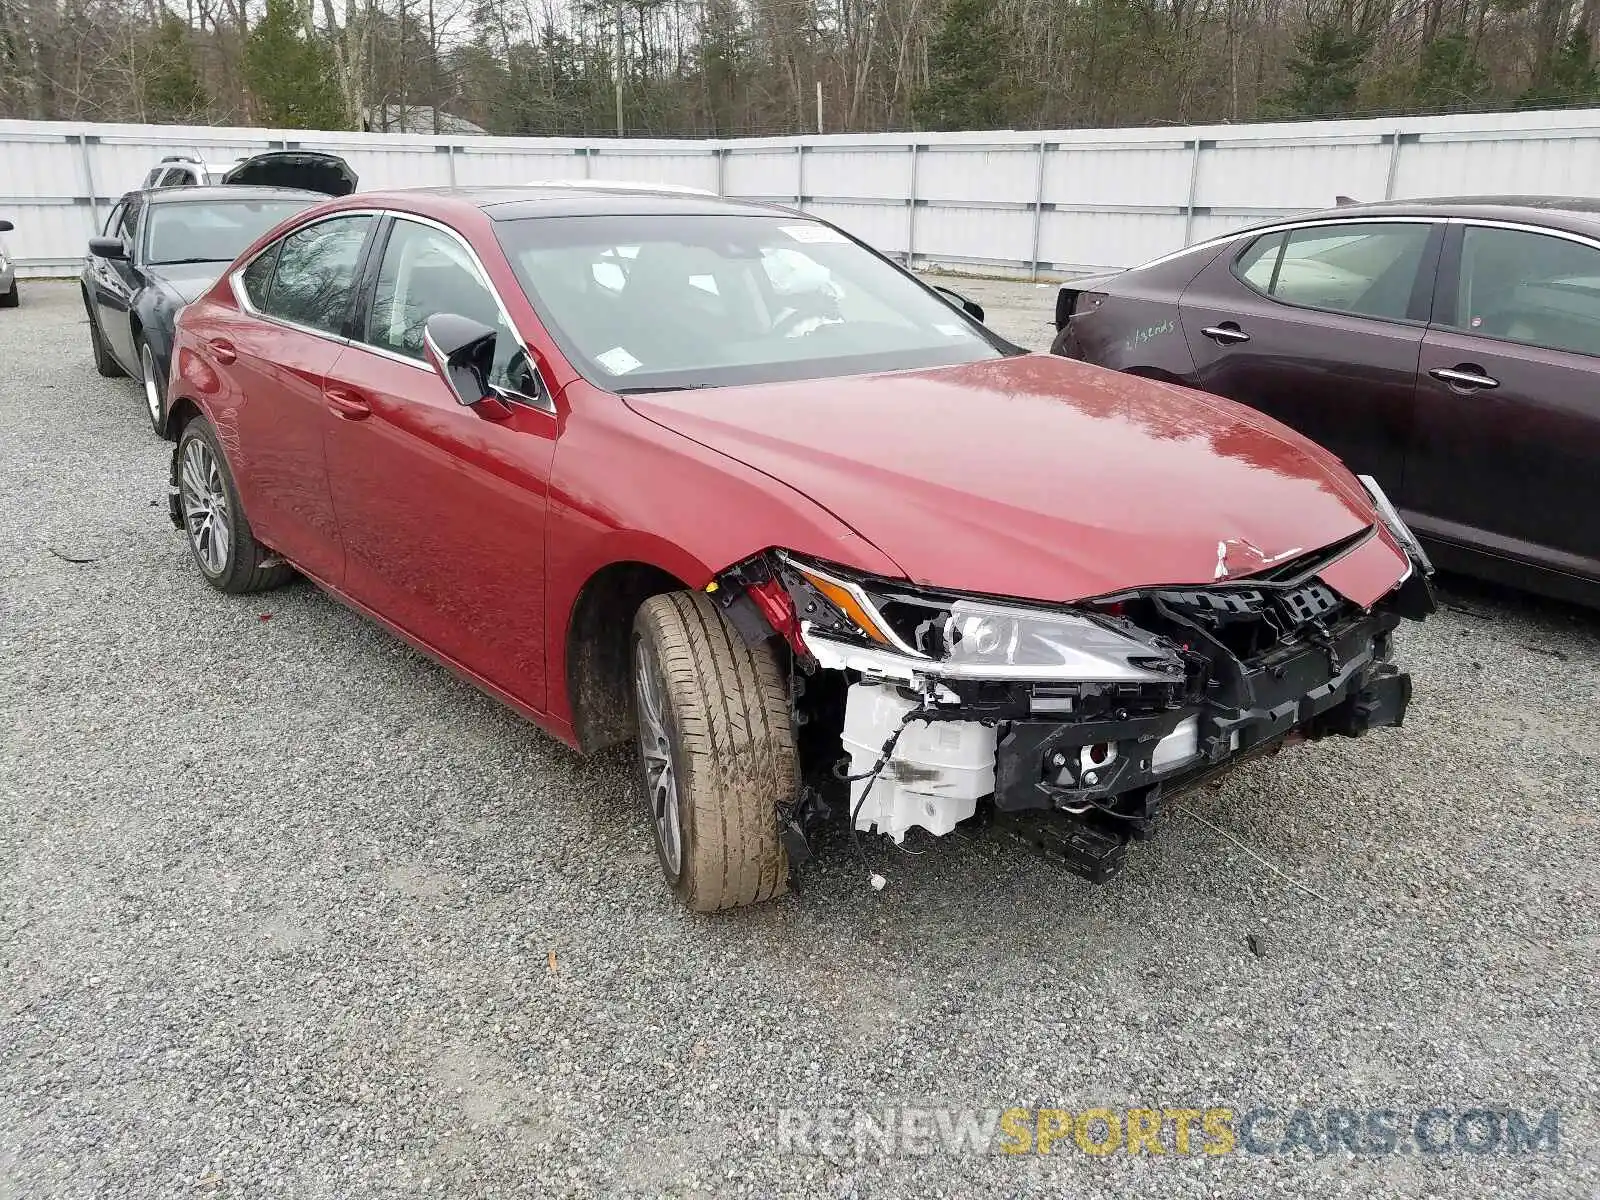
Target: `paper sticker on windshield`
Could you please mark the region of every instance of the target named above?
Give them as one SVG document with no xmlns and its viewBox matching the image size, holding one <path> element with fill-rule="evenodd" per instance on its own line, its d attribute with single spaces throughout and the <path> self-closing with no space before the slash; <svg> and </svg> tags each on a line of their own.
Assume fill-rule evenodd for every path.
<svg viewBox="0 0 1600 1200">
<path fill-rule="evenodd" d="M 614 374 L 625 374 L 636 369 L 642 365 L 640 361 L 624 348 L 619 346 L 596 356 L 598 362 L 610 372 Z"/>
<path fill-rule="evenodd" d="M 968 331 L 960 325 L 950 324 L 935 324 L 936 331 L 947 336 L 962 336 Z"/>
<path fill-rule="evenodd" d="M 836 243 L 844 243 L 849 240 L 836 230 L 820 224 L 806 224 L 780 227 L 782 231 L 795 241 L 808 244 Z"/>
</svg>

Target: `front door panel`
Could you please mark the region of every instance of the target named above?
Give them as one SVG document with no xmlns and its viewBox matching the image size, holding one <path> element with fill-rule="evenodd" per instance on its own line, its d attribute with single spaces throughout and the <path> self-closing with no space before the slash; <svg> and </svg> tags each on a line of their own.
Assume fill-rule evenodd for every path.
<svg viewBox="0 0 1600 1200">
<path fill-rule="evenodd" d="M 349 557 L 345 588 L 352 597 L 535 710 L 545 709 L 544 539 L 549 469 L 555 444 L 556 420 L 550 413 L 517 404 L 504 422 L 492 421 L 461 405 L 432 368 L 352 344 L 340 358 L 329 381 L 341 404 L 358 407 L 329 427 L 326 444 L 329 481 Z"/>
</svg>

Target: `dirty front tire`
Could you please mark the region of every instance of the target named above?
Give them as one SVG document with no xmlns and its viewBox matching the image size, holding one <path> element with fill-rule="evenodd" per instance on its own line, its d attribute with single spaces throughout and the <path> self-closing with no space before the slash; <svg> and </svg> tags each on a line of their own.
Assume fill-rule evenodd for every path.
<svg viewBox="0 0 1600 1200">
<path fill-rule="evenodd" d="M 17 308 L 20 303 L 19 283 L 14 279 L 8 292 L 0 294 L 0 308 Z"/>
<path fill-rule="evenodd" d="M 244 513 L 232 476 L 214 430 L 204 417 L 197 417 L 185 426 L 174 453 L 173 481 L 179 488 L 178 500 L 185 533 L 194 561 L 210 585 L 227 594 L 247 594 L 279 587 L 292 577 L 292 569 L 256 540 Z"/>
<path fill-rule="evenodd" d="M 771 643 L 752 648 L 702 592 L 674 592 L 646 600 L 635 617 L 631 658 L 640 749 L 636 786 L 650 817 L 663 874 L 677 895 L 694 911 L 707 912 L 757 903 L 782 894 L 787 888 L 788 861 L 779 837 L 778 809 L 793 799 L 799 785 L 799 769 L 785 672 Z"/>
</svg>

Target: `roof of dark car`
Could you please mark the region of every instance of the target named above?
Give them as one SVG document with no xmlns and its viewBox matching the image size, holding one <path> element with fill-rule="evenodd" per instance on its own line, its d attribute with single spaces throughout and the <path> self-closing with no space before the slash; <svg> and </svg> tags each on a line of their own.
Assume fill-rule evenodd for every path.
<svg viewBox="0 0 1600 1200">
<path fill-rule="evenodd" d="M 231 185 L 140 189 L 127 195 L 142 195 L 147 203 L 169 204 L 173 203 L 264 200 L 305 198 L 314 201 L 331 199 L 328 195 L 309 190 L 263 186 Z"/>
<path fill-rule="evenodd" d="M 673 214 L 678 215 L 771 215 L 786 211 L 776 206 L 684 192 L 653 191 L 644 186 L 638 189 L 524 185 L 445 188 L 405 189 L 409 195 L 424 192 L 443 200 L 460 200 L 479 208 L 494 221 L 516 220 L 531 217 L 568 216 Z M 382 193 L 368 193 L 367 198 L 382 203 Z"/>
<path fill-rule="evenodd" d="M 1536 196 L 1466 196 L 1357 203 L 1277 219 L 1263 224 L 1282 224 L 1288 221 L 1328 219 L 1347 219 L 1364 215 L 1445 217 L 1516 221 L 1593 233 L 1600 229 L 1600 200 L 1582 197 Z"/>
</svg>

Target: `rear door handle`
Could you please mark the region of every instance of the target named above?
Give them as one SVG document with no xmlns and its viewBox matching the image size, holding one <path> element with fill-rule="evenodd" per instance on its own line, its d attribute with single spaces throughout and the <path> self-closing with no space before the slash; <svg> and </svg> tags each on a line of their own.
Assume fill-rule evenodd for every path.
<svg viewBox="0 0 1600 1200">
<path fill-rule="evenodd" d="M 1236 323 L 1229 321 L 1215 326 L 1203 328 L 1201 333 L 1221 345 L 1227 345 L 1246 342 L 1250 340 L 1250 335 L 1244 333 Z"/>
<path fill-rule="evenodd" d="M 208 341 L 208 346 L 217 362 L 226 365 L 236 362 L 237 354 L 233 344 L 224 339 L 216 338 Z"/>
<path fill-rule="evenodd" d="M 1431 377 L 1446 383 L 1455 389 L 1468 390 L 1484 390 L 1498 388 L 1499 381 L 1485 373 L 1483 369 L 1475 364 L 1464 363 L 1452 368 L 1442 368 L 1432 369 L 1428 373 Z"/>
<path fill-rule="evenodd" d="M 366 419 L 370 415 L 371 409 L 369 404 L 347 388 L 330 386 L 324 389 L 324 397 L 332 411 L 345 419 L 354 420 Z"/>
</svg>

